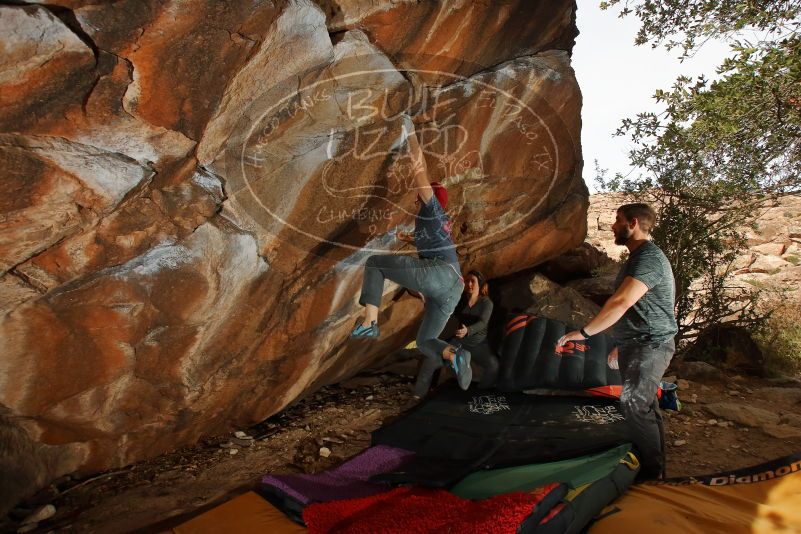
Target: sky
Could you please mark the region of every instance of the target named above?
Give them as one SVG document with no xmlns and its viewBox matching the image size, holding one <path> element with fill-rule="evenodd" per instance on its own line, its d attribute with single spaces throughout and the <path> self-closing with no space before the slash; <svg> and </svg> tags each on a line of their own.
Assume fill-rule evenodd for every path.
<svg viewBox="0 0 801 534">
<path fill-rule="evenodd" d="M 584 178 L 590 190 L 594 191 L 595 159 L 613 176 L 617 172 L 628 173 L 630 169 L 627 154 L 631 143 L 624 137 L 613 137 L 623 118 L 634 117 L 638 112 L 661 110 L 652 98 L 656 89 L 668 89 L 680 74 L 694 76 L 705 74 L 709 79 L 714 77 L 716 68 L 728 53 L 728 46 L 720 41 L 708 41 L 695 56 L 680 62 L 678 49 L 667 53 L 664 48 L 652 49 L 650 44 L 635 46 L 634 41 L 640 20 L 631 15 L 623 19 L 617 18 L 619 8 L 602 11 L 598 6 L 601 0 L 578 0 L 577 23 L 580 32 L 573 51 L 572 62 L 583 97 L 581 142 L 584 158 Z"/>
</svg>

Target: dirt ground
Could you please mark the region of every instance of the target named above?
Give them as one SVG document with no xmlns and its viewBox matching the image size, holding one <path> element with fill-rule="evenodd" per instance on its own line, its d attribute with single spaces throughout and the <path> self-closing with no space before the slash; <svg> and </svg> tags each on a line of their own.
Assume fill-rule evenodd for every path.
<svg viewBox="0 0 801 534">
<path fill-rule="evenodd" d="M 243 431 L 254 439 L 237 439 L 231 434 L 214 437 L 196 445 L 115 471 L 82 480 L 61 480 L 16 510 L 0 524 L 2 532 L 17 532 L 21 518 L 37 507 L 50 502 L 56 507 L 55 517 L 41 523 L 33 532 L 158 532 L 180 523 L 197 514 L 251 488 L 264 473 L 316 472 L 332 467 L 369 446 L 371 433 L 386 419 L 397 415 L 408 397 L 412 379 L 411 362 L 391 369 L 369 371 L 343 383 L 327 387 L 276 416 Z M 707 406 L 721 402 L 737 406 L 747 405 L 777 413 L 797 413 L 801 387 L 796 380 L 774 381 L 729 375 L 722 372 L 704 379 L 685 381 L 681 373 L 668 372 L 681 379 L 683 408 L 680 412 L 666 412 L 668 476 L 680 476 L 709 473 L 752 465 L 801 450 L 801 437 L 782 439 L 769 435 L 758 424 L 754 426 L 732 423 L 710 413 Z M 760 391 L 780 392 L 769 399 L 760 397 Z M 331 455 L 325 458 L 319 453 L 324 446 Z"/>
</svg>

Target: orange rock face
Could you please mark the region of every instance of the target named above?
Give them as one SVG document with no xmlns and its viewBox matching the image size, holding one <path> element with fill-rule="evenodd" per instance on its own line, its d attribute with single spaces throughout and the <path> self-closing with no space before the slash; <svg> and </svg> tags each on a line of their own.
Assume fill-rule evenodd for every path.
<svg viewBox="0 0 801 534">
<path fill-rule="evenodd" d="M 422 305 L 387 283 L 381 317 L 382 339 L 376 343 L 348 341 L 348 333 L 361 308 L 357 304 L 364 260 L 372 253 L 416 253 L 394 236 L 414 223 L 414 190 L 406 138 L 415 134 L 424 150 L 428 176 L 448 186 L 453 232 L 463 268 L 481 267 L 491 278 L 531 267 L 581 243 L 586 232 L 587 195 L 579 143 L 581 97 L 568 57 L 576 33 L 573 2 L 519 1 L 397 2 L 215 1 L 165 2 L 133 0 L 105 3 L 64 0 L 41 6 L 0 6 L 4 43 L 0 55 L 0 403 L 0 480 L 13 464 L 16 486 L 4 490 L 0 508 L 56 475 L 118 467 L 195 441 L 200 437 L 260 421 L 323 384 L 340 380 L 412 339 Z"/>
</svg>

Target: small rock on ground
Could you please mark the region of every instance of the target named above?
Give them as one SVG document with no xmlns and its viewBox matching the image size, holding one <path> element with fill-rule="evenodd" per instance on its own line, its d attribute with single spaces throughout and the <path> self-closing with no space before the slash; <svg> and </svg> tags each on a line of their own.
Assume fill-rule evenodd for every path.
<svg viewBox="0 0 801 534">
<path fill-rule="evenodd" d="M 41 507 L 27 517 L 22 521 L 22 525 L 26 525 L 34 523 L 38 523 L 42 521 L 46 520 L 52 517 L 56 514 L 56 508 L 52 504 L 48 504 Z"/>
<path fill-rule="evenodd" d="M 762 427 L 762 429 L 765 433 L 773 437 L 782 439 L 795 438 L 801 437 L 801 429 L 796 427 L 784 424 L 767 424 Z"/>
<path fill-rule="evenodd" d="M 706 409 L 715 416 L 744 425 L 754 427 L 761 427 L 767 424 L 779 424 L 779 415 L 764 409 L 758 408 L 748 405 L 729 402 L 720 402 L 706 405 Z"/>
</svg>

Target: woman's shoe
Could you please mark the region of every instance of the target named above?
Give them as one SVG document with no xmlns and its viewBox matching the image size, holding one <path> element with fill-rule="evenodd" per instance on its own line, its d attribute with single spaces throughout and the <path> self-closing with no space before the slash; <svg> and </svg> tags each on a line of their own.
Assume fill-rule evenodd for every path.
<svg viewBox="0 0 801 534">
<path fill-rule="evenodd" d="M 454 353 L 453 359 L 451 362 L 452 367 L 456 375 L 458 383 L 461 389 L 466 390 L 469 388 L 472 380 L 472 370 L 470 365 L 471 357 L 471 353 L 462 347 L 458 347 Z"/>
<path fill-rule="evenodd" d="M 378 339 L 380 332 L 379 328 L 376 322 L 374 320 L 369 327 L 364 327 L 361 320 L 358 320 L 354 328 L 351 332 L 350 337 L 353 338 Z"/>
</svg>

